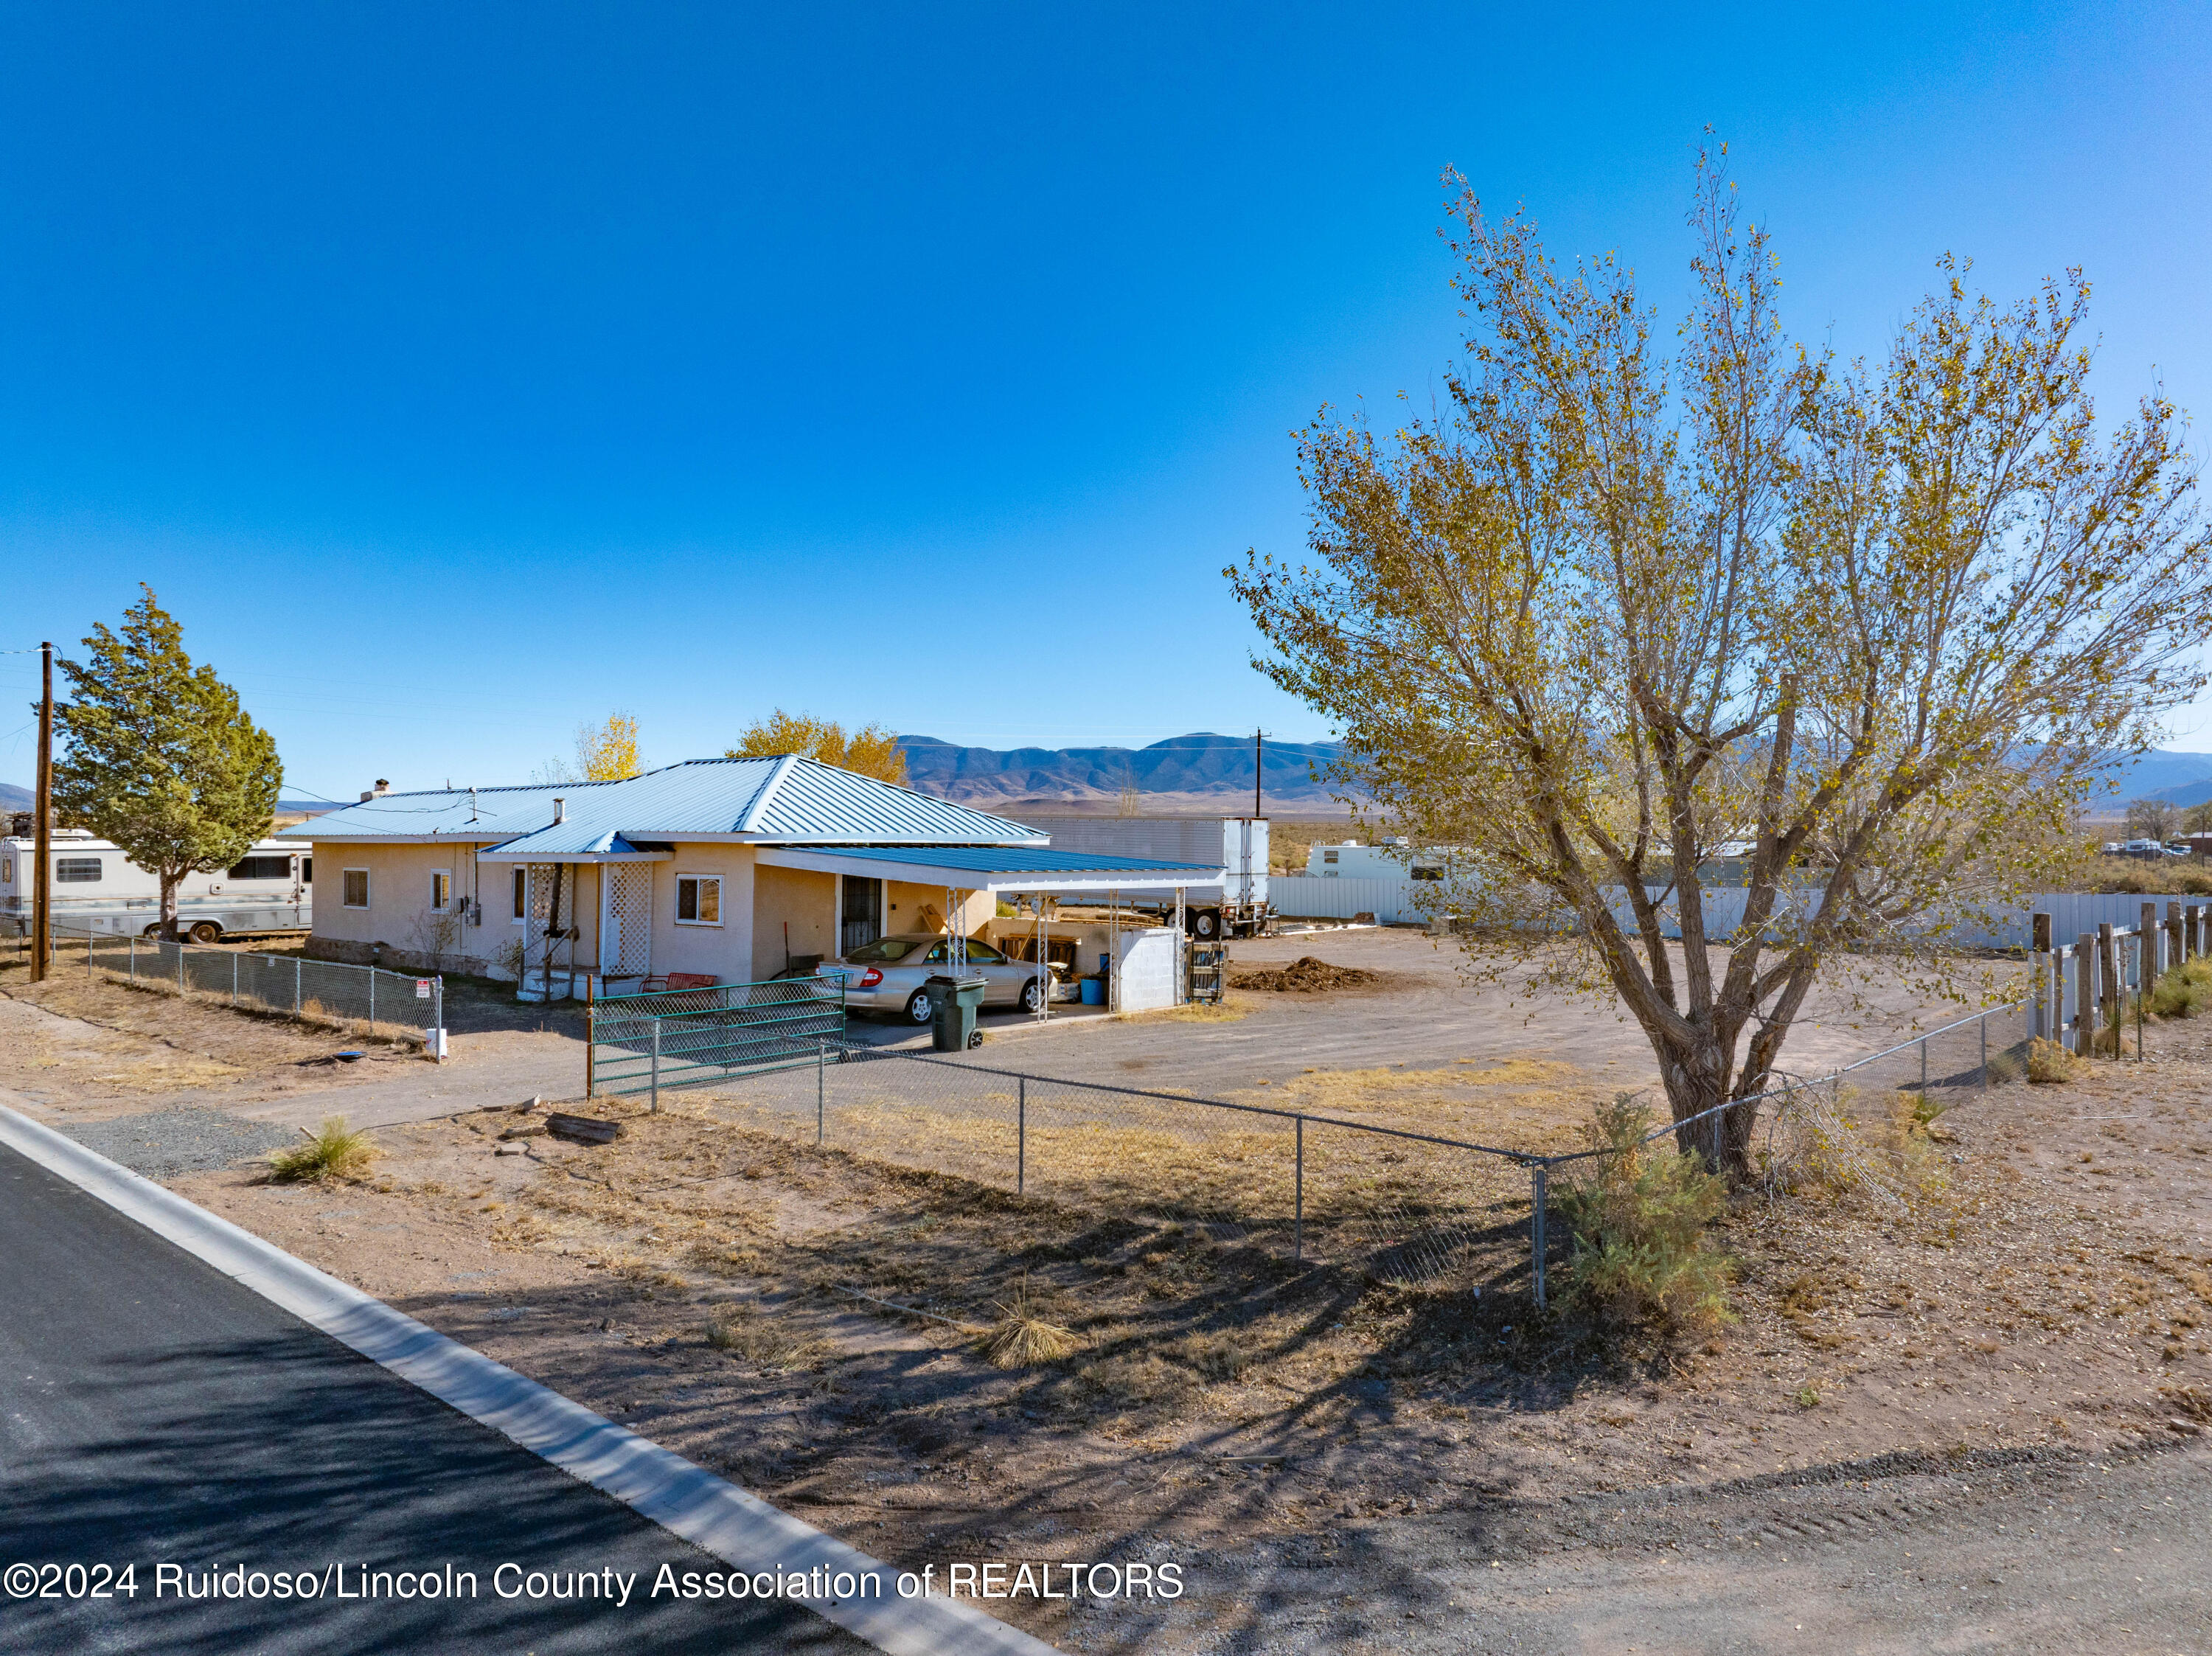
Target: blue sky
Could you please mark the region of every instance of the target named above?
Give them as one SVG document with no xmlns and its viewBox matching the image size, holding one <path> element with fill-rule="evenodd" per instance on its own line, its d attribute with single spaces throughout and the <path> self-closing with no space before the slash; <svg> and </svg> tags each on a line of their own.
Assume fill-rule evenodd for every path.
<svg viewBox="0 0 2212 1656">
<path fill-rule="evenodd" d="M 2212 412 L 2212 218 L 2203 211 L 2212 19 L 2203 8 L 2117 5 L 1784 9 L 1426 6 L 702 7 L 527 5 L 12 7 L 0 26 L 0 649 L 112 622 L 147 579 L 278 737 L 295 790 L 348 797 L 380 774 L 403 785 L 519 780 L 611 707 L 636 713 L 652 761 L 710 754 L 774 704 L 993 746 L 1146 742 L 1194 729 L 1327 733 L 1249 669 L 1251 634 L 1218 574 L 1248 547 L 1295 551 L 1304 529 L 1289 432 L 1320 403 L 1432 391 L 1456 338 L 1437 175 L 1455 164 L 1495 203 L 1528 203 L 1561 250 L 1622 249 L 1660 297 L 1681 290 L 1690 150 L 1709 121 L 1729 138 L 1748 203 L 1773 225 L 1795 329 L 1873 349 L 1955 248 L 2001 295 L 2077 262 L 2093 276 L 2108 408 L 2160 383 L 2185 407 Z M 0 714 L 0 780 L 28 780 L 30 737 Z M 2209 704 L 2177 722 L 2174 746 L 2212 748 Z M 0 657 L 6 706 L 33 688 L 25 657 Z"/>
</svg>

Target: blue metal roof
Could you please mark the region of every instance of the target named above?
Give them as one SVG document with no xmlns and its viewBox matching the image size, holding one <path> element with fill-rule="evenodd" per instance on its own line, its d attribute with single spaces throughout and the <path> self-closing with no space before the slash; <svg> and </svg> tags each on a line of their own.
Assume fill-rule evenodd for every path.
<svg viewBox="0 0 2212 1656">
<path fill-rule="evenodd" d="M 808 848 L 840 857 L 888 863 L 904 863 L 980 874 L 1065 874 L 1073 876 L 1127 873 L 1154 877 L 1198 873 L 1218 878 L 1220 868 L 1145 858 L 1053 851 L 1048 848 L 849 846 L 821 846 Z"/>
<path fill-rule="evenodd" d="M 307 839 L 453 837 L 498 842 L 503 852 L 546 861 L 623 852 L 629 841 L 711 838 L 757 843 L 1042 846 L 1048 836 L 1006 819 L 801 757 L 788 756 L 687 761 L 621 781 L 478 790 L 464 790 L 392 795 L 326 814 L 281 831 L 287 837 Z M 565 799 L 564 821 L 551 822 L 556 797 Z"/>
</svg>

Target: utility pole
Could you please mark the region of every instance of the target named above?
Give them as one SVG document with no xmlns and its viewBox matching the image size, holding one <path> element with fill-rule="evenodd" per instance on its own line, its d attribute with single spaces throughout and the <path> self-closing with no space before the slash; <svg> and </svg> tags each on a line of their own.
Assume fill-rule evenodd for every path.
<svg viewBox="0 0 2212 1656">
<path fill-rule="evenodd" d="M 52 883 L 53 670 L 53 646 L 51 641 L 42 642 L 42 698 L 40 701 L 35 783 L 34 855 L 32 955 L 30 977 L 33 982 L 45 980 L 50 966 L 52 949 Z"/>
<path fill-rule="evenodd" d="M 1255 728 L 1255 797 L 1254 816 L 1255 820 L 1263 815 L 1262 806 L 1263 744 L 1263 731 Z"/>
</svg>

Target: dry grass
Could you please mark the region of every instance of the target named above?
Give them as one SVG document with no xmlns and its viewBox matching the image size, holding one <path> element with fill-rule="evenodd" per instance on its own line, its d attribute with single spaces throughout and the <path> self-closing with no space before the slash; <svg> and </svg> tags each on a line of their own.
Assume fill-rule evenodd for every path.
<svg viewBox="0 0 2212 1656">
<path fill-rule="evenodd" d="M 995 1368 L 1002 1369 L 1026 1368 L 1061 1361 L 1077 1351 L 1080 1343 L 1071 1330 L 1038 1316 L 1030 1299 L 1026 1273 L 1011 1303 L 993 1302 L 1000 1315 L 978 1344 L 982 1355 Z"/>
<path fill-rule="evenodd" d="M 800 1336 L 750 1304 L 728 1304 L 717 1308 L 706 1320 L 703 1331 L 706 1343 L 714 1349 L 764 1367 L 790 1368 L 815 1366 L 832 1356 L 833 1349 L 822 1339 Z"/>
<path fill-rule="evenodd" d="M 2030 1043 L 2027 1070 L 2029 1082 L 2037 1084 L 2063 1084 L 2073 1080 L 2077 1073 L 2077 1060 L 2058 1042 L 2037 1036 Z"/>
<path fill-rule="evenodd" d="M 276 1182 L 323 1182 L 355 1180 L 363 1175 L 382 1154 L 367 1132 L 349 1130 L 343 1116 L 326 1117 L 319 1131 L 301 1145 L 274 1151 L 269 1156 L 270 1176 Z"/>
</svg>

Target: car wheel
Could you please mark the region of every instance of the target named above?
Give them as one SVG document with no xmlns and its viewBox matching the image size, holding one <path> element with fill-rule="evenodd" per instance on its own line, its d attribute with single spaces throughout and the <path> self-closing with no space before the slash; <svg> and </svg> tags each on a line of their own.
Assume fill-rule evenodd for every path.
<svg viewBox="0 0 2212 1656">
<path fill-rule="evenodd" d="M 188 935 L 192 942 L 203 944 L 210 944 L 217 941 L 222 936 L 222 928 L 216 923 L 210 921 L 201 921 L 191 925 Z"/>
<path fill-rule="evenodd" d="M 978 1029 L 970 1033 L 967 1045 L 971 1049 L 980 1048 L 983 1044 L 983 1033 Z"/>
<path fill-rule="evenodd" d="M 1020 1010 L 1027 1014 L 1034 1015 L 1042 1004 L 1042 989 L 1039 980 L 1032 977 L 1024 984 L 1018 1003 Z"/>
<path fill-rule="evenodd" d="M 933 1021 L 933 1012 L 927 991 L 917 991 L 909 999 L 905 1007 L 905 1016 L 912 1024 L 926 1026 Z"/>
<path fill-rule="evenodd" d="M 1221 919 L 1218 911 L 1202 909 L 1196 912 L 1193 919 L 1192 933 L 1200 940 L 1212 941 L 1220 934 Z"/>
</svg>

